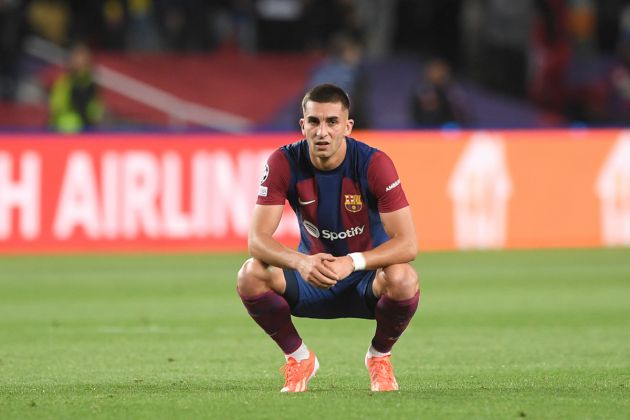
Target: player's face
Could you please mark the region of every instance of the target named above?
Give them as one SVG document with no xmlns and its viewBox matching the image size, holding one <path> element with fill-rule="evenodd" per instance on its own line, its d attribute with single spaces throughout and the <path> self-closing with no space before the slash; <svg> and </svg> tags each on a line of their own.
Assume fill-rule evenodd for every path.
<svg viewBox="0 0 630 420">
<path fill-rule="evenodd" d="M 332 169 L 338 166 L 342 162 L 345 155 L 345 136 L 350 135 L 354 121 L 349 118 L 348 110 L 344 108 L 340 102 L 328 103 L 321 103 L 312 101 L 308 101 L 305 106 L 304 113 L 304 117 L 300 121 L 300 125 L 302 133 L 308 141 L 311 159 L 316 166 L 321 166 L 320 169 Z"/>
</svg>

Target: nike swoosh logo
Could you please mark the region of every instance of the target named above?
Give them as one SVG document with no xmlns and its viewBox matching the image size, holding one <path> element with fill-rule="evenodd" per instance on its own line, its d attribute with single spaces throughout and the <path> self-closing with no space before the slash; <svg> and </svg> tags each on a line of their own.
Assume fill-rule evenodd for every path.
<svg viewBox="0 0 630 420">
<path fill-rule="evenodd" d="M 303 201 L 299 198 L 298 197 L 298 201 L 300 205 L 306 205 L 314 203 L 317 200 L 313 199 L 315 200 L 306 201 Z"/>
</svg>

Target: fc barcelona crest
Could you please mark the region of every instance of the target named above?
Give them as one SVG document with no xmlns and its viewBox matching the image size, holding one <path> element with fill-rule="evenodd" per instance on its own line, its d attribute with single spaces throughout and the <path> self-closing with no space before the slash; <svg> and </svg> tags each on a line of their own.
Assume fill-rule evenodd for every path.
<svg viewBox="0 0 630 420">
<path fill-rule="evenodd" d="M 351 194 L 344 194 L 345 200 L 345 209 L 351 212 L 359 212 L 362 208 L 362 204 L 361 195 Z"/>
</svg>

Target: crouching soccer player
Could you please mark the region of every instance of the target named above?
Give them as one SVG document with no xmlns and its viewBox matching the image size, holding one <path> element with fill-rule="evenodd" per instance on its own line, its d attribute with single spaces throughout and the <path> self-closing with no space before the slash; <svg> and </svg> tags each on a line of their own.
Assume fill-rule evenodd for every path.
<svg viewBox="0 0 630 420">
<path fill-rule="evenodd" d="M 390 361 L 391 349 L 408 325 L 418 306 L 419 290 L 417 274 L 408 263 L 416 258 L 417 245 L 411 212 L 393 163 L 385 153 L 349 137 L 354 123 L 349 117 L 350 102 L 347 94 L 337 86 L 325 84 L 312 88 L 302 100 L 303 116 L 299 122 L 304 139 L 276 150 L 268 159 L 253 214 L 249 240 L 250 257 L 238 272 L 237 290 L 250 316 L 281 348 L 286 358 L 284 392 L 303 392 L 319 367 L 318 359 L 303 341 L 293 325 L 291 316 L 327 319 L 347 317 L 376 319 L 376 331 L 365 357 L 373 391 L 399 390 Z M 285 200 L 289 202 L 300 224 L 301 240 L 297 251 L 281 244 L 272 237 L 282 217 Z"/>
</svg>

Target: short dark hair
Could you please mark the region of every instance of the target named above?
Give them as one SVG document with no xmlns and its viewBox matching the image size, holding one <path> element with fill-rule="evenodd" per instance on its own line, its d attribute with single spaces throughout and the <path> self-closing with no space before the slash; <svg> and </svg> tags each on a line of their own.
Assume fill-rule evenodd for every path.
<svg viewBox="0 0 630 420">
<path fill-rule="evenodd" d="M 309 90 L 305 95 L 302 101 L 302 109 L 304 110 L 307 102 L 310 101 L 321 103 L 341 103 L 344 109 L 350 111 L 350 100 L 348 94 L 343 89 L 336 85 L 327 83 L 318 85 Z"/>
</svg>

